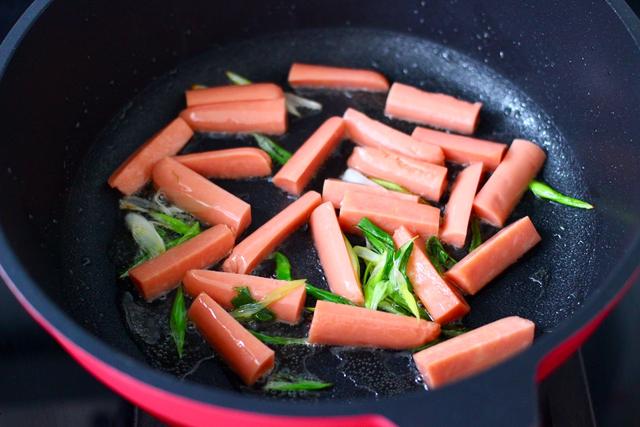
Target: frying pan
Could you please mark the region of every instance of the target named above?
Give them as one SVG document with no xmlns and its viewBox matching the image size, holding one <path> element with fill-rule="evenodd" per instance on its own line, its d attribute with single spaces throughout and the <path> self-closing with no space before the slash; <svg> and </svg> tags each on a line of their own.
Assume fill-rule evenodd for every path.
<svg viewBox="0 0 640 427">
<path fill-rule="evenodd" d="M 636 184 L 640 178 L 640 122 L 636 116 L 640 98 L 640 25 L 622 1 L 584 3 L 580 2 L 418 1 L 307 1 L 165 2 L 88 1 L 80 3 L 38 0 L 27 10 L 0 47 L 0 104 L 4 137 L 0 147 L 0 273 L 21 304 L 81 364 L 111 388 L 158 417 L 173 424 L 306 425 L 469 425 L 531 425 L 537 422 L 536 381 L 540 381 L 580 345 L 640 275 L 640 193 Z M 127 283 L 114 280 L 127 251 L 115 194 L 104 185 L 107 176 L 132 150 L 180 111 L 182 91 L 193 83 L 222 84 L 224 70 L 231 69 L 257 80 L 284 82 L 287 67 L 292 60 L 379 69 L 389 78 L 485 103 L 478 136 L 508 142 L 515 136 L 536 140 L 550 155 L 541 177 L 562 190 L 589 199 L 597 206 L 593 212 L 577 211 L 525 197 L 513 218 L 529 213 L 543 236 L 543 243 L 471 301 L 472 311 L 466 322 L 472 327 L 513 313 L 536 321 L 539 336 L 529 350 L 492 370 L 440 390 L 427 392 L 414 384 L 374 383 L 377 395 L 356 383 L 376 375 L 387 353 L 337 355 L 321 351 L 308 365 L 320 376 L 331 377 L 344 386 L 314 398 L 275 398 L 242 388 L 216 359 L 203 361 L 207 368 L 180 379 L 189 360 L 178 363 L 160 344 L 141 331 L 141 313 L 154 323 L 166 308 L 166 300 L 149 308 L 139 304 Z M 220 183 L 253 203 L 255 227 L 287 203 L 267 182 L 249 183 Z M 295 269 L 322 287 L 324 283 L 303 229 L 282 248 L 291 256 Z M 341 114 L 346 105 L 354 105 L 379 118 L 380 100 L 371 97 L 318 94 L 327 114 Z M 282 144 L 292 150 L 320 123 L 321 116 L 312 116 L 293 123 Z M 346 142 L 311 186 L 317 188 L 322 176 L 337 175 L 351 147 Z M 247 140 L 197 138 L 186 150 L 247 144 Z M 347 358 L 357 375 L 334 363 Z M 188 335 L 197 345 L 197 334 Z"/>
</svg>

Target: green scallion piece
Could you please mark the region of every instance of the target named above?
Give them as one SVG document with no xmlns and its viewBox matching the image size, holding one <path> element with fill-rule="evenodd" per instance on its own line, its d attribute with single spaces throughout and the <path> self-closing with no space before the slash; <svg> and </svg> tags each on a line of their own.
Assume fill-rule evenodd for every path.
<svg viewBox="0 0 640 427">
<path fill-rule="evenodd" d="M 547 184 L 533 179 L 528 186 L 535 196 L 544 199 L 552 201 L 564 205 L 577 208 L 586 209 L 593 209 L 594 206 L 587 202 L 564 195 L 551 187 Z"/>
</svg>

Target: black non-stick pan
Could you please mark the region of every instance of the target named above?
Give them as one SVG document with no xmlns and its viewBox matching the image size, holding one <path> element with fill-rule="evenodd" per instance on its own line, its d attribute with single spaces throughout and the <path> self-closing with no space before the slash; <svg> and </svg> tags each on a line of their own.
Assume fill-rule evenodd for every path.
<svg viewBox="0 0 640 427">
<path fill-rule="evenodd" d="M 198 2 L 35 2 L 4 41 L 0 55 L 4 72 L 0 85 L 4 137 L 0 145 L 0 270 L 21 303 L 76 359 L 112 388 L 165 420 L 186 425 L 231 424 L 282 425 L 285 421 L 321 425 L 330 420 L 337 425 L 469 425 L 530 425 L 536 422 L 535 380 L 544 377 L 586 338 L 638 273 L 640 218 L 640 154 L 638 108 L 640 104 L 640 54 L 635 39 L 638 26 L 623 3 L 479 2 Z M 471 328 L 508 315 L 520 315 L 537 323 L 535 346 L 507 363 L 473 378 L 436 391 L 425 391 L 417 382 L 409 353 L 347 349 L 305 348 L 278 350 L 279 369 L 316 376 L 336 384 L 330 391 L 300 396 L 277 396 L 242 386 L 193 329 L 188 332 L 185 358 L 176 358 L 167 324 L 170 299 L 144 304 L 128 281 L 116 279 L 133 252 L 117 206 L 118 195 L 105 184 L 107 177 L 136 147 L 174 117 L 184 106 L 183 91 L 195 83 L 210 85 L 226 83 L 223 71 L 230 69 L 257 81 L 272 81 L 285 85 L 288 66 L 294 61 L 378 69 L 390 79 L 484 103 L 478 136 L 507 143 L 517 136 L 538 142 L 549 155 L 541 177 L 561 190 L 592 201 L 597 209 L 587 212 L 547 203 L 526 195 L 511 219 L 530 214 L 544 242 L 470 301 L 473 310 L 464 321 Z M 412 126 L 382 118 L 383 97 L 371 93 L 306 93 L 323 104 L 323 113 L 290 120 L 290 131 L 278 142 L 294 151 L 328 115 L 341 115 L 349 105 L 408 132 Z M 266 180 L 242 182 L 215 181 L 252 204 L 253 221 L 249 233 L 291 201 Z M 300 229 L 280 249 L 291 258 L 294 274 L 326 287 L 307 229 Z M 197 135 L 183 152 L 252 144 L 250 139 Z M 318 190 L 324 178 L 341 174 L 353 144 L 345 141 L 309 187 Z M 304 325 L 295 329 L 266 329 L 291 335 L 306 333 Z M 266 261 L 257 272 L 269 276 L 273 267 Z M 495 231 L 486 226 L 485 237 Z"/>
</svg>

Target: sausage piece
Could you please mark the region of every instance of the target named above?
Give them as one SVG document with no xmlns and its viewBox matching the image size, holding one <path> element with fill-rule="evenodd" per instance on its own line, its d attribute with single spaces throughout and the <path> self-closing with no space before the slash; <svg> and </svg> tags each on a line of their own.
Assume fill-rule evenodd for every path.
<svg viewBox="0 0 640 427">
<path fill-rule="evenodd" d="M 463 317 L 469 312 L 470 308 L 461 295 L 438 273 L 425 253 L 425 241 L 418 237 L 414 242 L 414 246 L 407 265 L 407 274 L 413 287 L 414 292 L 423 304 L 433 320 L 440 324 L 445 324 Z M 399 247 L 414 238 L 415 234 L 411 232 L 404 226 L 395 230 L 393 237 L 395 244 Z"/>
<path fill-rule="evenodd" d="M 247 274 L 251 273 L 255 267 L 290 235 L 307 221 L 313 209 L 321 203 L 321 196 L 316 192 L 310 191 L 288 206 L 248 236 L 234 248 L 228 259 L 224 262 L 222 267 L 224 271 L 229 272 Z"/>
<path fill-rule="evenodd" d="M 301 147 L 292 156 L 273 178 L 273 183 L 284 191 L 294 195 L 300 195 L 304 188 L 338 145 L 342 139 L 344 131 L 344 125 L 343 120 L 339 117 L 331 117 L 321 125 Z"/>
<path fill-rule="evenodd" d="M 317 301 L 309 332 L 308 342 L 316 344 L 382 348 L 400 350 L 414 348 L 433 340 L 440 334 L 440 325 L 434 322 L 360 307 L 334 303 L 326 301 Z"/>
<path fill-rule="evenodd" d="M 143 263 L 129 271 L 129 276 L 145 300 L 151 301 L 175 288 L 188 270 L 207 268 L 226 256 L 232 249 L 235 239 L 233 233 L 226 225 L 220 224 L 206 230 L 186 242 L 174 247 L 150 260 Z"/>
<path fill-rule="evenodd" d="M 431 390 L 463 379 L 488 369 L 513 356 L 529 347 L 533 341 L 535 325 L 531 321 L 515 316 L 498 320 L 425 349 L 413 355 L 416 365 L 425 383 Z"/>
<path fill-rule="evenodd" d="M 378 194 L 387 196 L 416 203 L 420 202 L 420 197 L 417 195 L 388 190 L 380 186 L 372 186 L 348 182 L 336 179 L 327 179 L 324 181 L 322 195 L 323 202 L 331 202 L 335 209 L 339 209 L 343 199 L 344 195 L 347 191 L 354 192 L 359 192 L 371 194 Z"/>
<path fill-rule="evenodd" d="M 387 196 L 355 192 L 346 192 L 340 209 L 339 222 L 344 231 L 355 234 L 361 234 L 356 225 L 363 218 L 368 218 L 378 226 L 390 234 L 403 225 L 411 232 L 426 238 L 438 234 L 440 212 L 438 208 L 424 204 L 410 202 Z"/>
<path fill-rule="evenodd" d="M 382 123 L 372 119 L 360 112 L 352 108 L 348 108 L 343 116 L 346 123 L 346 127 L 349 138 L 358 145 L 382 149 L 391 152 L 408 157 L 427 162 L 440 165 L 444 165 L 444 155 L 441 148 L 415 139 L 408 135 Z"/>
<path fill-rule="evenodd" d="M 426 92 L 418 88 L 396 82 L 392 85 L 387 97 L 385 109 L 385 114 L 390 117 L 435 127 L 448 129 L 465 134 L 473 134 L 479 121 L 479 114 L 483 104 L 479 102 L 472 103 L 460 100 L 451 96 L 439 93 Z"/>
<path fill-rule="evenodd" d="M 445 208 L 443 221 L 440 230 L 440 239 L 445 242 L 450 244 L 455 247 L 460 248 L 464 246 L 467 234 L 468 226 L 474 200 L 482 173 L 483 167 L 483 163 L 474 163 L 460 172 L 453 184 L 448 201 Z"/>
<path fill-rule="evenodd" d="M 544 151 L 534 143 L 525 140 L 517 139 L 512 143 L 503 160 L 478 193 L 474 201 L 473 209 L 477 216 L 497 227 L 502 227 L 513 210 L 527 189 L 529 183 L 538 173 L 542 167 L 546 158 Z"/>
<path fill-rule="evenodd" d="M 190 270 L 185 275 L 183 279 L 184 290 L 193 297 L 205 293 L 226 309 L 233 309 L 232 301 L 237 295 L 235 288 L 242 287 L 247 287 L 252 297 L 258 301 L 274 290 L 291 282 L 255 276 L 208 270 Z M 268 309 L 272 311 L 279 321 L 291 324 L 299 324 L 306 296 L 305 286 L 301 286 L 285 296 L 269 305 Z"/>
<path fill-rule="evenodd" d="M 498 143 L 486 140 L 453 134 L 420 127 L 416 127 L 411 136 L 415 139 L 434 145 L 441 147 L 447 160 L 455 163 L 468 164 L 478 162 L 482 162 L 486 171 L 491 171 L 495 170 L 502 160 L 508 147 L 506 144 Z"/>
<path fill-rule="evenodd" d="M 270 156 L 261 149 L 250 147 L 237 148 L 208 151 L 178 156 L 173 158 L 190 169 L 207 178 L 234 179 L 239 179 L 255 177 L 261 177 L 270 175 L 272 171 L 272 164 Z"/>
<path fill-rule="evenodd" d="M 200 105 L 240 101 L 247 101 L 270 100 L 283 98 L 284 94 L 282 90 L 278 85 L 271 83 L 254 83 L 256 84 L 238 85 L 226 85 L 185 91 L 186 105 L 189 107 Z"/>
<path fill-rule="evenodd" d="M 356 147 L 349 158 L 347 163 L 349 167 L 357 170 L 365 175 L 390 181 L 399 185 L 414 193 L 436 202 L 439 200 L 446 188 L 447 178 L 447 168 L 445 167 L 397 155 L 373 148 Z"/>
<path fill-rule="evenodd" d="M 371 70 L 305 64 L 299 63 L 293 63 L 289 71 L 288 80 L 291 87 L 316 88 L 347 90 L 358 90 L 376 92 L 385 92 L 390 88 L 386 78 L 381 73 Z"/>
<path fill-rule="evenodd" d="M 283 135 L 287 129 L 285 98 L 279 98 L 270 100 L 240 101 L 201 105 L 188 107 L 179 114 L 195 131 L 202 132 L 249 133 L 254 132 L 276 135 Z"/>
<path fill-rule="evenodd" d="M 211 346 L 226 362 L 230 367 L 242 380 L 246 385 L 251 385 L 274 368 L 275 352 L 268 347 L 249 332 L 217 303 L 207 295 L 202 293 L 193 302 L 188 312 L 188 316 Z"/>
<path fill-rule="evenodd" d="M 353 267 L 333 206 L 329 201 L 317 206 L 311 215 L 310 220 L 311 229 L 315 246 L 330 289 L 334 293 L 344 297 L 356 304 L 362 305 L 364 301 L 360 280 Z"/>
<path fill-rule="evenodd" d="M 157 162 L 165 157 L 177 154 L 186 144 L 192 136 L 193 132 L 187 123 L 182 118 L 177 118 L 150 139 L 126 159 L 113 173 L 108 180 L 108 184 L 113 188 L 117 188 L 121 192 L 126 195 L 130 195 L 138 191 L 150 180 L 153 167 Z"/>
<path fill-rule="evenodd" d="M 471 252 L 445 273 L 445 277 L 452 282 L 465 293 L 474 295 L 487 284 L 520 258 L 529 250 L 542 240 L 529 217 L 523 217 L 498 232 Z"/>
<path fill-rule="evenodd" d="M 230 193 L 171 158 L 165 158 L 156 164 L 153 170 L 153 180 L 157 189 L 165 194 L 170 201 L 182 209 L 192 214 L 200 220 L 211 225 L 222 223 L 228 225 L 236 235 L 240 235 L 248 226 L 251 221 L 251 208 L 249 204 Z"/>
</svg>

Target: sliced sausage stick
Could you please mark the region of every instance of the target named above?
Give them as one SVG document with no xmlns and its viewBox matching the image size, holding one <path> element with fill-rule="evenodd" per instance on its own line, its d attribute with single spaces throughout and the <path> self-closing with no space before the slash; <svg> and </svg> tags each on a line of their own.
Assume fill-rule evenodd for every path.
<svg viewBox="0 0 640 427">
<path fill-rule="evenodd" d="M 254 83 L 256 84 L 238 85 L 228 85 L 212 87 L 200 89 L 189 90 L 185 92 L 186 104 L 189 107 L 200 105 L 239 101 L 250 101 L 279 99 L 284 97 L 284 93 L 278 85 L 271 83 Z"/>
<path fill-rule="evenodd" d="M 520 258 L 529 250 L 540 242 L 541 238 L 529 217 L 524 217 L 504 228 L 471 252 L 445 273 L 445 278 L 449 280 L 465 293 L 474 295 L 487 284 Z"/>
<path fill-rule="evenodd" d="M 207 151 L 173 157 L 177 161 L 201 175 L 208 178 L 233 179 L 238 179 L 254 177 L 261 177 L 270 175 L 272 171 L 272 164 L 270 156 L 261 149 L 250 147 L 237 148 Z"/>
<path fill-rule="evenodd" d="M 425 383 L 431 390 L 463 379 L 488 369 L 524 350 L 532 344 L 535 326 L 533 322 L 516 316 L 512 316 L 498 320 L 425 349 L 413 355 L 416 365 Z"/>
<path fill-rule="evenodd" d="M 377 194 L 417 203 L 420 201 L 420 197 L 417 195 L 388 190 L 380 186 L 372 186 L 348 182 L 336 179 L 327 179 L 324 181 L 322 194 L 323 202 L 331 202 L 335 209 L 339 209 L 343 199 L 344 195 L 347 191 L 354 192 L 359 192 L 371 194 Z"/>
<path fill-rule="evenodd" d="M 186 144 L 193 135 L 193 131 L 185 121 L 181 118 L 177 118 L 145 143 L 126 159 L 113 173 L 108 180 L 108 184 L 113 188 L 117 188 L 121 192 L 126 195 L 130 195 L 138 191 L 150 180 L 153 167 L 157 162 L 165 157 L 177 154 Z"/>
<path fill-rule="evenodd" d="M 273 178 L 273 183 L 283 190 L 291 194 L 300 195 L 304 188 L 338 145 L 342 139 L 344 132 L 344 124 L 342 118 L 338 117 L 331 117 L 321 125 L 301 147 L 297 149 L 293 155 Z"/>
<path fill-rule="evenodd" d="M 414 348 L 431 341 L 440 334 L 440 325 L 426 320 L 358 307 L 324 301 L 317 301 L 309 332 L 308 342 L 316 344 L 352 346 L 359 347 L 370 347 L 400 350 Z"/>
<path fill-rule="evenodd" d="M 145 300 L 151 301 L 175 288 L 188 270 L 207 268 L 226 256 L 232 249 L 235 238 L 228 226 L 220 224 L 206 230 L 186 242 L 174 247 L 152 259 L 143 263 L 129 271 L 129 276 Z"/>
<path fill-rule="evenodd" d="M 464 246 L 467 234 L 468 226 L 474 200 L 483 169 L 483 163 L 474 163 L 460 172 L 453 184 L 448 201 L 445 208 L 443 221 L 440 230 L 440 239 L 445 242 L 450 244 L 455 247 L 460 248 Z"/>
<path fill-rule="evenodd" d="M 390 88 L 387 79 L 380 73 L 372 70 L 347 68 L 305 64 L 299 63 L 293 63 L 289 72 L 288 79 L 290 86 L 296 88 L 301 87 L 345 90 L 359 90 L 375 92 L 385 92 Z"/>
<path fill-rule="evenodd" d="M 255 132 L 276 135 L 285 134 L 287 127 L 286 110 L 284 97 L 272 100 L 240 101 L 201 105 L 186 108 L 179 114 L 189 125 L 192 129 L 201 132 L 248 133 Z"/>
<path fill-rule="evenodd" d="M 170 201 L 182 209 L 192 214 L 200 220 L 211 225 L 222 223 L 228 225 L 236 235 L 240 235 L 248 226 L 251 221 L 251 208 L 249 204 L 230 193 L 173 159 L 165 158 L 156 164 L 153 170 L 153 180 L 157 189 L 165 194 Z"/>
<path fill-rule="evenodd" d="M 365 303 L 359 278 L 354 269 L 335 212 L 333 205 L 329 202 L 325 202 L 314 210 L 310 218 L 311 229 L 315 246 L 330 289 L 334 293 L 344 297 L 356 304 L 361 305 Z"/>
<path fill-rule="evenodd" d="M 446 159 L 452 162 L 464 164 L 479 162 L 483 163 L 486 171 L 494 171 L 500 163 L 508 147 L 506 144 L 499 143 L 465 136 L 457 135 L 420 127 L 416 127 L 411 136 L 415 139 L 434 145 L 441 147 L 444 153 Z"/>
<path fill-rule="evenodd" d="M 307 222 L 311 213 L 321 202 L 321 196 L 316 192 L 310 191 L 292 203 L 248 236 L 234 248 L 228 259 L 222 265 L 223 271 L 244 274 L 249 274 L 267 256 L 272 252 L 292 233 Z"/>
<path fill-rule="evenodd" d="M 291 282 L 255 276 L 208 270 L 190 270 L 185 275 L 182 281 L 186 292 L 193 297 L 204 292 L 226 309 L 233 309 L 232 301 L 237 295 L 235 288 L 247 287 L 253 298 L 258 301 L 274 290 Z M 306 296 L 305 286 L 301 286 L 268 306 L 278 320 L 290 324 L 297 324 L 300 320 Z"/>
<path fill-rule="evenodd" d="M 426 237 L 438 234 L 440 212 L 438 208 L 424 204 L 410 202 L 391 197 L 357 192 L 347 192 L 342 202 L 339 215 L 339 222 L 344 231 L 355 234 L 361 234 L 356 225 L 363 218 L 368 218 L 378 226 L 390 234 L 396 229 L 404 225 L 410 232 Z"/>
<path fill-rule="evenodd" d="M 357 170 L 367 176 L 387 180 L 400 185 L 410 191 L 433 201 L 438 201 L 446 188 L 447 178 L 447 168 L 445 167 L 397 155 L 373 148 L 356 147 L 349 158 L 347 163 L 349 167 Z"/>
<path fill-rule="evenodd" d="M 407 265 L 407 274 L 413 287 L 414 292 L 423 304 L 433 320 L 440 324 L 445 324 L 463 317 L 469 312 L 470 308 L 466 302 L 451 285 L 446 282 L 434 267 L 425 253 L 425 243 L 423 239 L 419 238 L 414 241 L 414 246 Z M 415 234 L 411 232 L 404 226 L 395 230 L 393 237 L 395 244 L 399 247 L 414 238 Z"/>
<path fill-rule="evenodd" d="M 517 139 L 512 143 L 503 160 L 478 193 L 474 201 L 474 211 L 480 218 L 497 227 L 502 227 L 513 210 L 527 189 L 529 183 L 538 173 L 542 167 L 546 158 L 544 151 L 537 145 L 529 141 Z"/>
<path fill-rule="evenodd" d="M 390 117 L 435 127 L 448 129 L 465 134 L 473 134 L 476 128 L 479 120 L 479 114 L 483 104 L 479 102 L 472 103 L 460 100 L 446 94 L 427 92 L 414 87 L 396 82 L 392 85 L 387 97 L 385 109 L 385 114 Z"/>
<path fill-rule="evenodd" d="M 202 293 L 193 302 L 188 312 L 188 316 L 211 346 L 226 362 L 230 367 L 247 385 L 251 385 L 274 368 L 275 352 L 255 337 L 208 295 Z"/>
<path fill-rule="evenodd" d="M 372 119 L 355 109 L 349 108 L 343 115 L 346 125 L 348 135 L 351 140 L 359 145 L 381 149 L 419 160 L 440 165 L 444 165 L 444 155 L 441 148 L 415 139 L 408 135 L 382 123 Z"/>
</svg>

